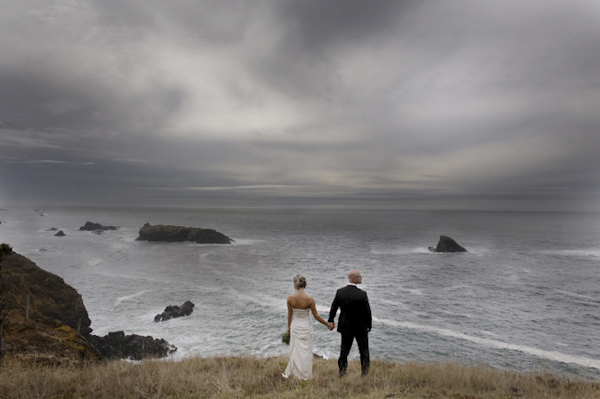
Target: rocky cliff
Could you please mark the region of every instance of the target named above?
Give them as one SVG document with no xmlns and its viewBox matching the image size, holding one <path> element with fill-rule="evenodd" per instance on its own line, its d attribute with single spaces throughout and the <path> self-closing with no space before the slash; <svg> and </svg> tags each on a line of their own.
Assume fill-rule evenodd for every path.
<svg viewBox="0 0 600 399">
<path fill-rule="evenodd" d="M 13 357 L 51 364 L 61 364 L 101 359 L 100 353 L 83 337 L 93 331 L 90 327 L 91 322 L 79 293 L 58 276 L 43 270 L 27 258 L 11 251 L 6 251 L 0 259 L 0 295 L 7 306 L 7 312 L 3 325 L 3 342 L 8 358 Z"/>
</svg>

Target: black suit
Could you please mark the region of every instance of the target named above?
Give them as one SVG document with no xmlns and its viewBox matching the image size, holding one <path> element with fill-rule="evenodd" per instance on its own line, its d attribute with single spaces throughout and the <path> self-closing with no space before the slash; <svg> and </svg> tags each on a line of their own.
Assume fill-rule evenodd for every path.
<svg viewBox="0 0 600 399">
<path fill-rule="evenodd" d="M 347 357 L 349 353 L 354 339 L 356 338 L 360 353 L 361 367 L 363 375 L 368 373 L 370 362 L 368 344 L 368 333 L 371 329 L 372 325 L 372 318 L 370 306 L 368 300 L 367 293 L 354 285 L 349 285 L 338 290 L 331 307 L 328 321 L 333 323 L 338 309 L 341 308 L 341 313 L 339 318 L 337 331 L 342 334 L 342 339 L 340 355 L 338 362 L 340 375 L 345 375 L 347 368 Z"/>
</svg>

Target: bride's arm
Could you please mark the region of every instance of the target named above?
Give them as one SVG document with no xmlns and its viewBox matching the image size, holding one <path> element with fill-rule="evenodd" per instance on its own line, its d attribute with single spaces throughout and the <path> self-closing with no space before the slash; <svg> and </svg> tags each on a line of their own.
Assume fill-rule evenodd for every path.
<svg viewBox="0 0 600 399">
<path fill-rule="evenodd" d="M 288 334 L 290 332 L 292 319 L 293 313 L 292 307 L 288 298 L 287 302 L 288 314 L 287 319 L 287 323 L 288 327 L 287 330 Z"/>
<path fill-rule="evenodd" d="M 321 323 L 326 326 L 328 326 L 328 325 L 327 321 L 322 318 L 318 313 L 316 309 L 316 306 L 315 301 L 313 298 L 311 301 L 311 311 L 315 319 Z"/>
</svg>

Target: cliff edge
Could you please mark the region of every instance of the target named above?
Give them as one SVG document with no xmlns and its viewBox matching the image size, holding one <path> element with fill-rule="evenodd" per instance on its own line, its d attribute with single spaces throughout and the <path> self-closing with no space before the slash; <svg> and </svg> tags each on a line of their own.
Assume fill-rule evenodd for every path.
<svg viewBox="0 0 600 399">
<path fill-rule="evenodd" d="M 7 358 L 14 357 L 45 364 L 60 365 L 84 361 L 93 361 L 100 360 L 101 356 L 97 349 L 84 338 L 92 331 L 90 327 L 91 322 L 80 294 L 72 287 L 65 283 L 63 279 L 38 267 L 35 263 L 23 256 L 11 251 L 5 251 L 0 258 L 0 296 L 6 305 L 6 314 L 4 318 L 2 340 Z"/>
</svg>

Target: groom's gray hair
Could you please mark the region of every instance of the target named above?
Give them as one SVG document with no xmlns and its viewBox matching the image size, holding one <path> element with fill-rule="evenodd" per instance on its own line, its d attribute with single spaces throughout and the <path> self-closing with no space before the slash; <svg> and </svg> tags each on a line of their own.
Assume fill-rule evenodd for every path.
<svg viewBox="0 0 600 399">
<path fill-rule="evenodd" d="M 293 280 L 294 286 L 296 289 L 302 288 L 305 288 L 307 284 L 306 279 L 305 277 L 299 274 L 295 276 L 294 276 Z"/>
</svg>

